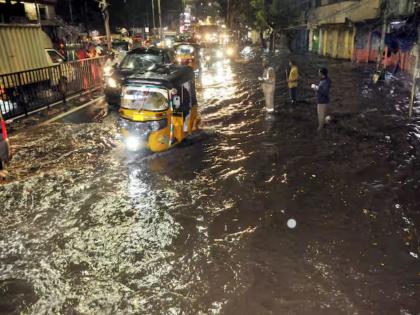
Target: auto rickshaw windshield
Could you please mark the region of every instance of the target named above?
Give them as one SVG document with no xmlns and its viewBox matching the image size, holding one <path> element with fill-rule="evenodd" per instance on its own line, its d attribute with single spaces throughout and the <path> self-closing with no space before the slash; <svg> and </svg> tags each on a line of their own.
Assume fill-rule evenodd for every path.
<svg viewBox="0 0 420 315">
<path fill-rule="evenodd" d="M 146 87 L 125 87 L 122 92 L 122 97 L 121 106 L 122 108 L 134 110 L 159 111 L 167 110 L 169 106 L 168 101 L 168 91 L 164 89 L 151 87 Z"/>
<path fill-rule="evenodd" d="M 189 45 L 181 45 L 176 48 L 177 55 L 178 54 L 193 54 L 194 52 L 194 47 Z"/>
<path fill-rule="evenodd" d="M 160 56 L 151 54 L 130 54 L 125 57 L 122 61 L 120 67 L 123 69 L 131 69 L 135 70 L 140 69 L 147 69 L 155 64 L 159 64 L 162 61 Z"/>
</svg>

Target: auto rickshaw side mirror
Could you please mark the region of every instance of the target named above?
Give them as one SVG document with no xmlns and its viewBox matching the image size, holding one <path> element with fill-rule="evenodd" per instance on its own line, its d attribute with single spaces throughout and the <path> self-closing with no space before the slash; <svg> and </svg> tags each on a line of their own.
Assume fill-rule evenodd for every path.
<svg viewBox="0 0 420 315">
<path fill-rule="evenodd" d="M 173 98 L 173 102 L 174 108 L 178 110 L 180 108 L 181 104 L 181 97 L 179 95 L 175 95 Z"/>
</svg>

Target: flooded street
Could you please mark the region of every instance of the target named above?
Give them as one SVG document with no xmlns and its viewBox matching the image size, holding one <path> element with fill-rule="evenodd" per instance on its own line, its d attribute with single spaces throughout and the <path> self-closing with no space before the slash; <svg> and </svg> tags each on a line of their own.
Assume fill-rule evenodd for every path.
<svg viewBox="0 0 420 315">
<path fill-rule="evenodd" d="M 301 74 L 298 105 L 289 104 L 284 76 L 287 57 L 277 57 L 276 113 L 269 117 L 263 109 L 263 97 L 257 78 L 263 72 L 259 58 L 206 71 L 197 79 L 199 104 L 203 122 L 200 134 L 182 145 L 162 154 L 127 156 L 116 141 L 115 112 L 101 122 L 77 124 L 57 123 L 29 129 L 12 137 L 15 154 L 10 170 L 11 178 L 0 190 L 0 314 L 341 314 L 420 314 L 420 198 L 420 119 L 407 123 L 408 92 L 397 82 L 375 86 L 370 83 L 371 67 L 306 55 L 296 57 Z M 309 84 L 318 82 L 317 70 L 320 65 L 328 65 L 333 83 L 332 102 L 334 121 L 318 134 L 315 98 Z M 297 225 L 292 229 L 287 226 L 288 219 L 296 219 Z"/>
</svg>

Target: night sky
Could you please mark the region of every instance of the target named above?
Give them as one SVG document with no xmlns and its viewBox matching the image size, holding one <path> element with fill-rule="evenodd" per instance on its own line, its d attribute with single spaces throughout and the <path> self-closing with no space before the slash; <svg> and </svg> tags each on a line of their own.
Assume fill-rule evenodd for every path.
<svg viewBox="0 0 420 315">
<path fill-rule="evenodd" d="M 110 0 L 110 23 L 113 30 L 117 27 L 137 27 L 152 26 L 152 17 L 151 0 Z M 74 23 L 83 23 L 90 30 L 94 29 L 103 30 L 103 20 L 97 2 L 93 0 L 71 0 L 73 11 L 73 19 Z M 162 15 L 164 19 L 164 25 L 169 23 L 171 19 L 173 20 L 175 15 L 181 12 L 182 0 L 161 0 L 162 11 Z M 70 22 L 69 0 L 58 0 L 57 7 L 57 14 L 64 18 L 66 21 Z M 157 13 L 157 0 L 155 0 L 156 10 Z M 158 25 L 158 20 L 156 16 L 156 25 Z"/>
</svg>

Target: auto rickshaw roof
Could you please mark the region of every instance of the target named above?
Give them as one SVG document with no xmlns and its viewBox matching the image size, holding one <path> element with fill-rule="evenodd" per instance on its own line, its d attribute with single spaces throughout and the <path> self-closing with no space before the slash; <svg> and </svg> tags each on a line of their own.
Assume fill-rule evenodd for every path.
<svg viewBox="0 0 420 315">
<path fill-rule="evenodd" d="M 156 46 L 153 46 L 148 48 L 144 47 L 136 48 L 128 52 L 129 56 L 131 54 L 140 54 L 138 55 L 144 54 L 148 54 L 160 56 L 163 52 L 168 50 L 169 49 L 154 47 Z"/>
<path fill-rule="evenodd" d="M 178 42 L 174 43 L 173 47 L 175 48 L 181 46 L 191 46 L 195 48 L 199 48 L 200 46 L 200 45 L 196 43 L 184 42 Z"/>
<path fill-rule="evenodd" d="M 151 70 L 145 70 L 141 72 L 135 73 L 127 77 L 124 81 L 124 85 L 146 84 L 150 84 L 159 86 L 163 86 L 169 89 L 176 88 L 189 81 L 195 80 L 194 72 L 191 68 L 187 66 L 171 65 L 155 65 L 155 68 Z"/>
</svg>

